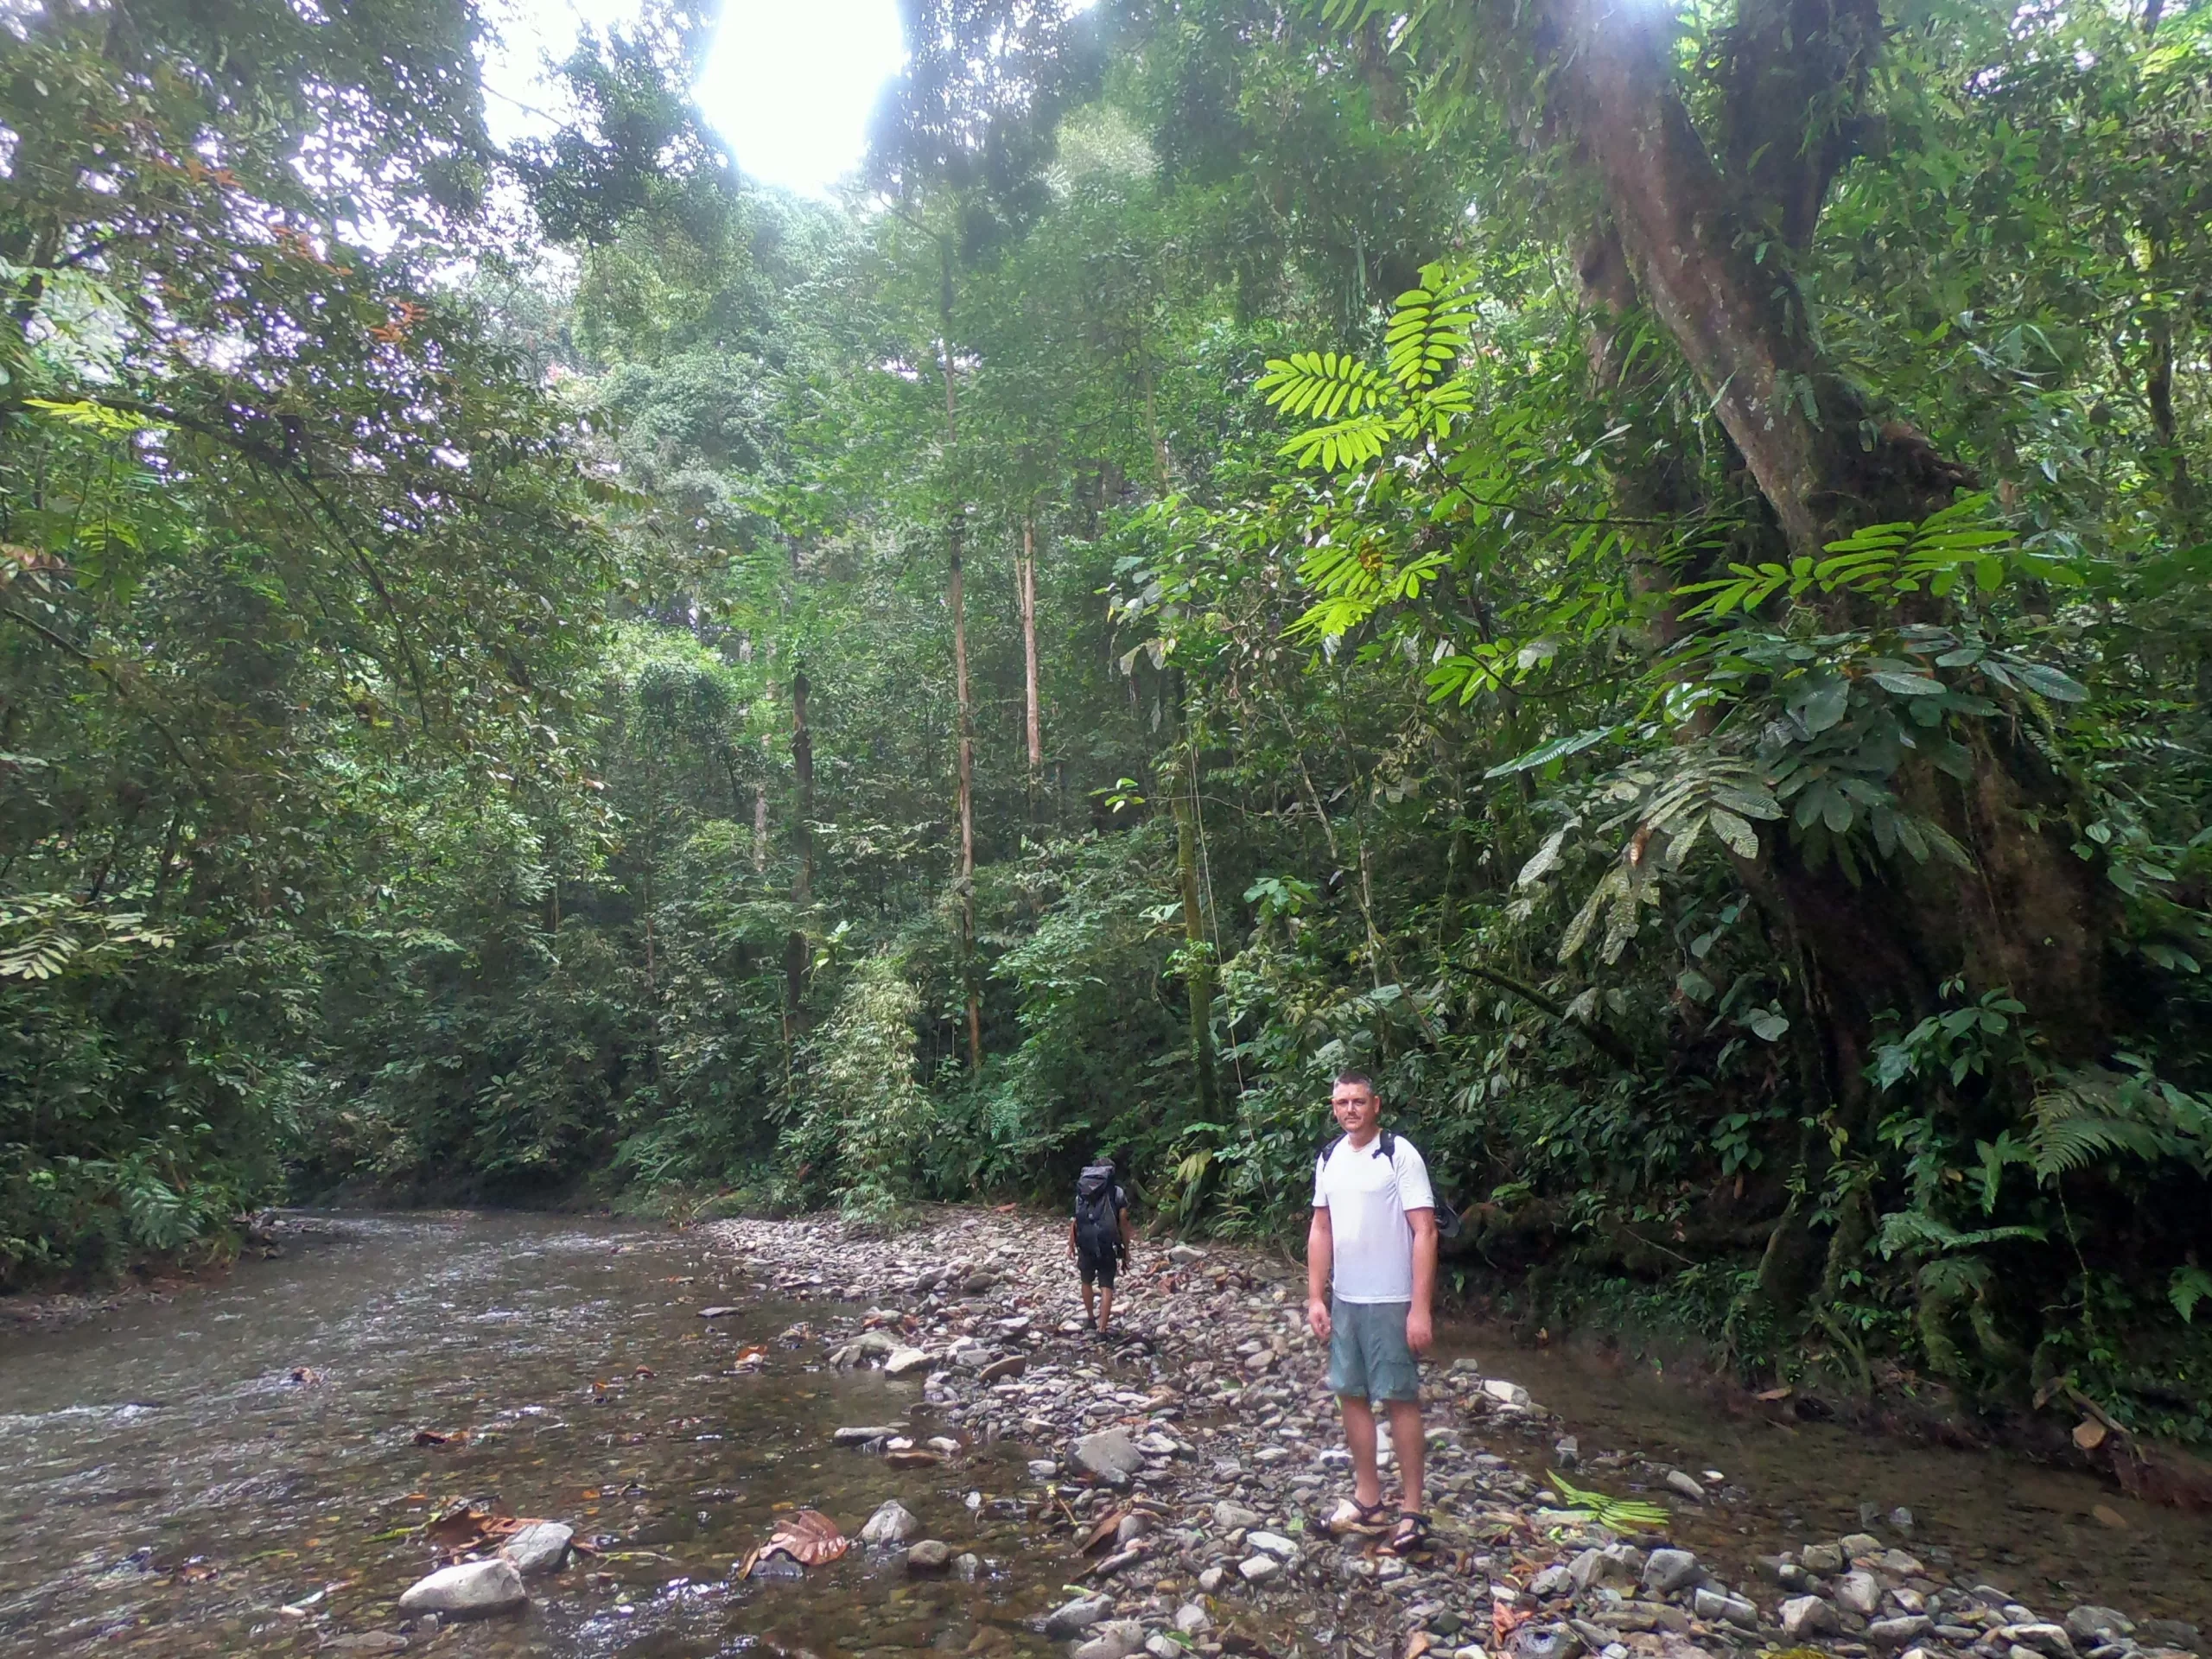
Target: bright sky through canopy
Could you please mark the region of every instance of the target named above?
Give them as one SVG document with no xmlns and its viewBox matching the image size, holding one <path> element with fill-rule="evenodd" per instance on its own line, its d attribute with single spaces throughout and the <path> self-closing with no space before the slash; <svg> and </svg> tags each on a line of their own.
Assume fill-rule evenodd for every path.
<svg viewBox="0 0 2212 1659">
<path fill-rule="evenodd" d="M 904 65 L 905 54 L 896 0 L 726 0 L 716 38 L 695 92 L 702 114 L 734 149 L 740 167 L 757 181 L 819 195 L 861 161 L 869 117 L 885 82 Z M 585 26 L 603 34 L 635 25 L 640 0 L 494 0 L 486 9 L 498 35 L 485 53 L 488 114 L 494 133 L 502 138 L 550 131 L 567 106 L 561 94 L 544 77 L 545 60 L 565 58 Z"/>
<path fill-rule="evenodd" d="M 817 195 L 860 162 L 868 120 L 883 85 L 905 62 L 905 51 L 895 0 L 727 0 L 720 31 L 696 92 L 702 111 L 734 149 L 740 167 L 757 180 Z"/>
</svg>

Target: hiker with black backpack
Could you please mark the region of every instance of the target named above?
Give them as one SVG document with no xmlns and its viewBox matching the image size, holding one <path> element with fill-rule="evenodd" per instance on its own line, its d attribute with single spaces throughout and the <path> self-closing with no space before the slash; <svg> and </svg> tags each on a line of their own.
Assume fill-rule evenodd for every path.
<svg viewBox="0 0 2212 1659">
<path fill-rule="evenodd" d="M 1093 1330 L 1103 1337 L 1109 1332 L 1119 1268 L 1128 1259 L 1129 1243 L 1127 1195 L 1116 1181 L 1112 1159 L 1103 1155 L 1080 1173 L 1068 1246 L 1077 1264 L 1086 1317 Z"/>
<path fill-rule="evenodd" d="M 1382 1128 L 1373 1081 L 1363 1073 L 1345 1071 L 1334 1079 L 1331 1108 L 1343 1132 L 1318 1154 L 1308 1246 L 1308 1318 L 1311 1329 L 1329 1347 L 1328 1388 L 1338 1396 L 1354 1471 L 1354 1490 L 1326 1520 L 1332 1534 L 1387 1537 L 1387 1550 L 1406 1555 L 1426 1547 L 1429 1523 L 1423 1511 L 1424 1446 L 1418 1359 L 1432 1345 L 1433 1293 L 1438 1257 L 1437 1208 L 1424 1160 L 1408 1140 Z M 1378 1462 L 1375 1402 L 1383 1405 L 1403 1485 L 1395 1515 L 1383 1500 Z"/>
</svg>

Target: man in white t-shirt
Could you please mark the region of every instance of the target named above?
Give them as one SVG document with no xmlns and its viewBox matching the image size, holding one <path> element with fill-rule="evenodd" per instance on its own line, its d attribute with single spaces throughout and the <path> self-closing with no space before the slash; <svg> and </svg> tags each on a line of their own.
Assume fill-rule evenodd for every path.
<svg viewBox="0 0 2212 1659">
<path fill-rule="evenodd" d="M 1363 1073 L 1346 1071 L 1333 1081 L 1332 1110 L 1344 1133 L 1318 1158 L 1308 1247 L 1308 1319 L 1316 1336 L 1329 1344 L 1329 1388 L 1338 1395 L 1355 1474 L 1354 1492 L 1328 1520 L 1332 1532 L 1389 1535 L 1391 1549 L 1406 1554 L 1425 1543 L 1428 1524 L 1422 1510 L 1424 1433 L 1420 1404 L 1418 1357 L 1433 1344 L 1432 1312 L 1437 1261 L 1435 1203 L 1424 1161 L 1409 1141 L 1382 1131 L 1373 1082 Z M 1383 1503 L 1377 1459 L 1375 1401 L 1383 1402 L 1403 1485 L 1395 1516 Z"/>
</svg>

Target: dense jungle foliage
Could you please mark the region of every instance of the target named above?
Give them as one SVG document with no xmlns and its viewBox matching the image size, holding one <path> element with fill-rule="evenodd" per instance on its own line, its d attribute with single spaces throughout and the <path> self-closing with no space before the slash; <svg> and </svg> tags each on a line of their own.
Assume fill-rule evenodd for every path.
<svg viewBox="0 0 2212 1659">
<path fill-rule="evenodd" d="M 1459 1269 L 1501 1276 L 1533 1319 L 1641 1319 L 1701 1334 L 1749 1374 L 1953 1393 L 1992 1410 L 2088 1398 L 2128 1428 L 2212 1440 L 2212 6 L 1789 0 L 1613 10 L 1592 0 L 905 0 L 911 64 L 883 101 L 865 173 L 834 207 L 758 188 L 701 124 L 686 95 L 715 19 L 664 6 L 568 62 L 569 127 L 504 149 L 487 138 L 467 1 L 44 0 L 7 15 L 0 135 L 0 1284 L 221 1245 L 238 1212 L 281 1193 L 736 1206 L 1057 1194 L 1094 1149 L 1118 1153 L 1153 1213 L 1188 1230 L 1274 1234 L 1300 1216 L 1333 1067 L 1368 1066 L 1469 1222 Z"/>
</svg>

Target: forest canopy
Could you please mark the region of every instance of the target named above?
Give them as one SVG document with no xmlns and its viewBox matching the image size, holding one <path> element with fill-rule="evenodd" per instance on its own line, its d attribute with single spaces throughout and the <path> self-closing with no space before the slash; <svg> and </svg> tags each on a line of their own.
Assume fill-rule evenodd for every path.
<svg viewBox="0 0 2212 1659">
<path fill-rule="evenodd" d="M 904 0 L 910 62 L 880 103 L 866 166 L 834 204 L 752 182 L 689 97 L 715 18 L 663 3 L 565 63 L 570 124 L 503 148 L 485 130 L 479 17 L 463 0 L 385 0 L 322 12 L 270 1 L 50 0 L 10 14 L 0 46 L 0 1286 L 223 1247 L 243 1211 L 278 1197 L 619 1202 L 671 1211 L 837 1204 L 874 1217 L 931 1198 L 1058 1196 L 1080 1163 L 1109 1150 L 1168 1225 L 1269 1236 L 1301 1216 L 1334 1069 L 1367 1068 L 1468 1224 L 1455 1268 L 1539 1320 L 1667 1323 L 1755 1376 L 1942 1389 L 1992 1410 L 2077 1391 L 2134 1430 L 2212 1439 L 2212 7 L 1762 0 L 1676 10 L 1573 0 Z"/>
</svg>

